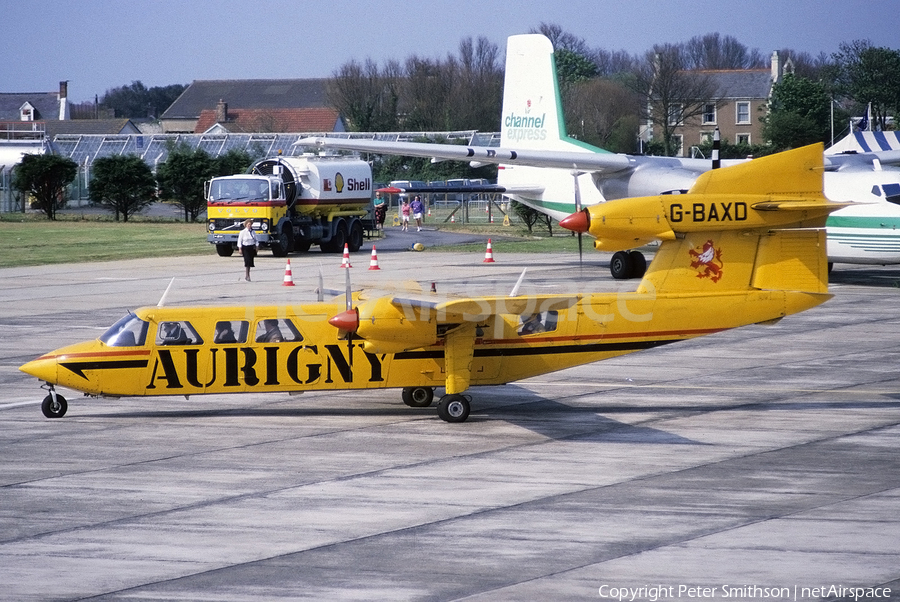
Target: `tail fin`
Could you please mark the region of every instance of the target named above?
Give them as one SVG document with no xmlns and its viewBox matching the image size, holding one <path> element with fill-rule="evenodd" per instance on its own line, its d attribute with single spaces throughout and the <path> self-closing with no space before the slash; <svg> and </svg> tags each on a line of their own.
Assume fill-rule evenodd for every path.
<svg viewBox="0 0 900 602">
<path fill-rule="evenodd" d="M 825 221 L 829 213 L 845 205 L 827 201 L 823 193 L 823 149 L 821 143 L 702 174 L 687 195 L 648 197 L 659 199 L 673 235 L 662 243 L 640 286 L 641 291 L 670 292 L 788 291 L 800 293 L 824 294 L 828 291 Z"/>
<path fill-rule="evenodd" d="M 553 46 L 549 39 L 539 34 L 512 35 L 508 37 L 501 125 L 501 147 L 508 148 L 594 152 L 609 152 L 567 137 L 557 76 Z"/>
</svg>

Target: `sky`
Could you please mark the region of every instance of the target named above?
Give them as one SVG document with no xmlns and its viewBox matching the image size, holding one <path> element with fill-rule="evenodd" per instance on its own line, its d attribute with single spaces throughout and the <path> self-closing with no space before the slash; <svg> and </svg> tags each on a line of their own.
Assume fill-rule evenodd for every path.
<svg viewBox="0 0 900 602">
<path fill-rule="evenodd" d="M 774 49 L 789 48 L 815 54 L 838 52 L 840 43 L 867 39 L 874 45 L 900 49 L 897 0 L 720 0 L 714 3 L 699 3 L 694 0 L 504 0 L 418 0 L 351 1 L 347 0 L 91 0 L 42 2 L 40 13 L 18 0 L 0 0 L 4 41 L 0 56 L 0 92 L 56 92 L 61 80 L 69 80 L 69 100 L 75 102 L 91 100 L 110 89 L 140 81 L 147 87 L 186 84 L 198 79 L 318 78 L 332 76 L 340 66 L 352 60 L 402 61 L 413 54 L 427 59 L 457 55 L 461 39 L 485 37 L 505 51 L 506 37 L 535 30 L 543 23 L 559 25 L 564 32 L 583 38 L 589 47 L 642 55 L 655 44 L 684 42 L 695 36 L 713 33 L 730 36 L 767 57 Z"/>
</svg>

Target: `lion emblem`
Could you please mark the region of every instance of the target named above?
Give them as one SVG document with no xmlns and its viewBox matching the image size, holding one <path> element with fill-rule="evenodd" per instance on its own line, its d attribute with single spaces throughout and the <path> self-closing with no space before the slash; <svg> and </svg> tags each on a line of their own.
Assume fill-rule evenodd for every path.
<svg viewBox="0 0 900 602">
<path fill-rule="evenodd" d="M 697 278 L 708 278 L 714 283 L 719 281 L 723 274 L 723 263 L 721 258 L 722 254 L 721 249 L 716 249 L 712 240 L 709 240 L 697 249 L 688 250 L 691 257 L 691 267 L 698 270 Z"/>
</svg>

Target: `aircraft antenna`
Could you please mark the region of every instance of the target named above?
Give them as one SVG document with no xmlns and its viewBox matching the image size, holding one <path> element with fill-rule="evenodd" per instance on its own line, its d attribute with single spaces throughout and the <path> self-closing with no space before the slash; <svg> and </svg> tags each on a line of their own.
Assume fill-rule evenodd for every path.
<svg viewBox="0 0 900 602">
<path fill-rule="evenodd" d="M 160 299 L 156 307 L 162 308 L 164 305 L 168 295 L 174 283 L 175 277 L 173 277 L 167 287 Z"/>
<path fill-rule="evenodd" d="M 321 262 L 319 262 L 318 269 L 318 285 L 317 292 L 317 302 L 324 302 L 324 281 L 323 268 Z"/>
<path fill-rule="evenodd" d="M 522 272 L 515 285 L 509 295 L 510 298 L 518 296 L 519 290 L 524 278 L 527 271 L 527 267 L 525 267 Z"/>
</svg>

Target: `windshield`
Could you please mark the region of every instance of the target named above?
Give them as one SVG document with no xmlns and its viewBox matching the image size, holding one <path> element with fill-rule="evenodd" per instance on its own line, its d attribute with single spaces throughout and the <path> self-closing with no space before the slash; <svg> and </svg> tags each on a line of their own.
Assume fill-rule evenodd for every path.
<svg viewBox="0 0 900 602">
<path fill-rule="evenodd" d="M 148 328 L 148 323 L 140 319 L 134 314 L 130 312 L 118 321 L 105 332 L 100 338 L 100 340 L 110 346 L 118 347 L 135 346 L 142 346 L 144 345 Z"/>
<path fill-rule="evenodd" d="M 212 180 L 210 188 L 210 200 L 221 202 L 244 201 L 252 200 L 269 201 L 269 183 L 266 179 L 246 177 L 248 178 L 222 178 Z"/>
</svg>

